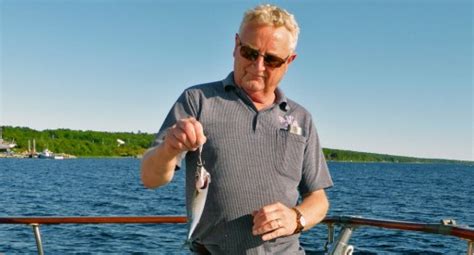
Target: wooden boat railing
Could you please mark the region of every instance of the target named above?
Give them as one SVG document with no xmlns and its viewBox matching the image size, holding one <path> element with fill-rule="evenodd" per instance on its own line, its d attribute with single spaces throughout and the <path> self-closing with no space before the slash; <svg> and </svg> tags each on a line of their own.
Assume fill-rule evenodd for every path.
<svg viewBox="0 0 474 255">
<path fill-rule="evenodd" d="M 467 241 L 467 255 L 474 255 L 474 229 L 464 226 L 457 226 L 453 220 L 444 220 L 440 223 L 436 224 L 417 223 L 413 222 L 386 220 L 372 219 L 353 216 L 326 217 L 322 223 L 328 225 L 328 239 L 326 247 L 333 244 L 328 254 L 349 254 L 350 246 L 347 244 L 353 230 L 360 227 L 375 227 L 396 230 L 414 231 L 458 237 Z M 0 217 L 0 224 L 23 224 L 32 226 L 35 237 L 37 248 L 40 255 L 44 255 L 39 227 L 41 225 L 64 224 L 182 224 L 187 223 L 186 217 L 182 216 L 108 216 L 94 217 L 89 216 L 85 217 Z M 335 225 L 340 227 L 338 239 L 334 244 L 334 235 Z"/>
</svg>

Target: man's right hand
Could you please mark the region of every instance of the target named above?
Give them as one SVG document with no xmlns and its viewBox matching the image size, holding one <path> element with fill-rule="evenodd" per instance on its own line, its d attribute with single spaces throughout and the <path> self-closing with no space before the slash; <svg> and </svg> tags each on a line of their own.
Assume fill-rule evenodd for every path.
<svg viewBox="0 0 474 255">
<path fill-rule="evenodd" d="M 176 124 L 169 128 L 165 137 L 164 142 L 164 147 L 172 151 L 176 154 L 186 151 L 193 151 L 197 150 L 200 146 L 206 142 L 206 138 L 204 134 L 202 124 L 193 117 L 179 120 Z"/>
<path fill-rule="evenodd" d="M 185 151 L 193 151 L 197 149 L 206 142 L 201 123 L 194 118 L 179 119 L 176 124 L 169 128 L 163 142 L 159 145 L 148 150 L 143 156 L 141 168 L 141 177 L 144 185 L 149 188 L 156 188 L 170 182 L 173 177 L 178 158 L 178 155 Z"/>
</svg>

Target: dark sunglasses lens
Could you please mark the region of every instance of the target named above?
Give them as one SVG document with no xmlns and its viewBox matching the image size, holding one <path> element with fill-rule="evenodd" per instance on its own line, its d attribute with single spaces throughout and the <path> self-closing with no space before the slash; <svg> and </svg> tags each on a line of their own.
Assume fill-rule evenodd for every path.
<svg viewBox="0 0 474 255">
<path fill-rule="evenodd" d="M 253 61 L 257 60 L 260 54 L 259 54 L 258 50 L 253 49 L 245 45 L 241 45 L 240 49 L 240 53 L 242 57 L 248 60 Z M 285 64 L 285 60 L 275 56 L 271 55 L 265 55 L 264 58 L 264 64 L 269 67 L 275 68 L 276 67 L 280 67 L 284 62 Z"/>
<path fill-rule="evenodd" d="M 251 61 L 255 61 L 258 57 L 259 55 L 258 51 L 255 50 L 247 46 L 244 46 L 244 45 L 240 47 L 240 52 L 241 56 Z"/>
<path fill-rule="evenodd" d="M 286 61 L 278 57 L 270 55 L 266 55 L 264 59 L 265 64 L 270 67 L 279 67 Z"/>
</svg>

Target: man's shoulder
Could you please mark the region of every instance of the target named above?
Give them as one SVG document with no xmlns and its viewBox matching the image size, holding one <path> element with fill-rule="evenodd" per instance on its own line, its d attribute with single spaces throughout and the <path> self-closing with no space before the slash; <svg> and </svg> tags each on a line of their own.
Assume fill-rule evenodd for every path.
<svg viewBox="0 0 474 255">
<path fill-rule="evenodd" d="M 192 94 L 197 94 L 218 93 L 222 91 L 223 91 L 223 86 L 222 81 L 215 81 L 211 82 L 194 85 L 185 89 L 186 92 Z"/>
<path fill-rule="evenodd" d="M 185 92 L 189 94 L 198 95 L 209 97 L 218 95 L 222 95 L 229 91 L 228 88 L 234 86 L 233 81 L 233 72 L 230 72 L 225 79 L 216 81 L 199 84 L 192 86 L 186 89 Z"/>
</svg>

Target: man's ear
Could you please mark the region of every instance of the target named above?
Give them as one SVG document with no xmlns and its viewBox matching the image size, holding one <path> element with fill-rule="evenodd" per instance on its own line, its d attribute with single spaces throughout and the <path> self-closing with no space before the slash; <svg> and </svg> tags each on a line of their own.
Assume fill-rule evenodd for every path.
<svg viewBox="0 0 474 255">
<path fill-rule="evenodd" d="M 234 39 L 235 43 L 233 53 L 234 59 L 236 56 L 236 55 L 238 44 L 238 37 L 239 39 L 238 34 L 237 32 L 235 35 L 235 41 Z"/>
<path fill-rule="evenodd" d="M 297 55 L 296 53 L 292 55 L 288 58 L 287 63 L 290 64 L 291 63 L 296 59 Z"/>
</svg>

